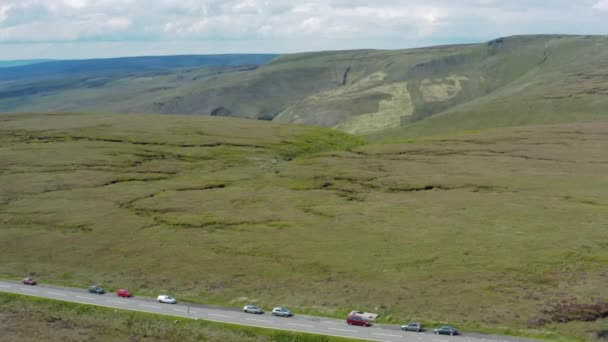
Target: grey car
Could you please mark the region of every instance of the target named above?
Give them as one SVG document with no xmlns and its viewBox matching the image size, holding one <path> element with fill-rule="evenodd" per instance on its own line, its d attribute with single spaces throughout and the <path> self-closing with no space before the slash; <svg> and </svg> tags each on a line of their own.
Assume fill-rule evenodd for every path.
<svg viewBox="0 0 608 342">
<path fill-rule="evenodd" d="M 105 290 L 101 287 L 97 285 L 92 285 L 88 288 L 88 292 L 90 293 L 103 294 L 105 293 Z"/>
<path fill-rule="evenodd" d="M 401 328 L 404 331 L 410 331 L 419 332 L 423 331 L 423 329 L 422 324 L 421 324 L 417 322 L 411 322 L 406 325 L 402 325 Z"/>
<path fill-rule="evenodd" d="M 441 326 L 443 327 L 433 329 L 434 333 L 436 334 L 445 335 L 449 335 L 453 336 L 454 335 L 458 335 L 459 333 L 457 329 L 455 327 L 447 325 Z"/>
<path fill-rule="evenodd" d="M 262 314 L 265 312 L 262 309 L 255 305 L 246 305 L 242 308 L 245 313 Z"/>
</svg>

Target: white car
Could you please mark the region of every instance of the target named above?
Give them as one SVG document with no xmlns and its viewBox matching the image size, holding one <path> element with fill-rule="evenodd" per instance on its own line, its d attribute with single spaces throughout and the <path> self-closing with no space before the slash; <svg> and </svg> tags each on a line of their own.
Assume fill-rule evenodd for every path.
<svg viewBox="0 0 608 342">
<path fill-rule="evenodd" d="M 158 302 L 163 303 L 169 304 L 173 304 L 177 303 L 176 299 L 170 296 L 166 295 L 159 295 L 157 298 Z"/>
<path fill-rule="evenodd" d="M 274 316 L 289 317 L 293 316 L 293 313 L 289 310 L 287 308 L 281 307 L 274 307 L 272 311 L 272 315 Z"/>
</svg>

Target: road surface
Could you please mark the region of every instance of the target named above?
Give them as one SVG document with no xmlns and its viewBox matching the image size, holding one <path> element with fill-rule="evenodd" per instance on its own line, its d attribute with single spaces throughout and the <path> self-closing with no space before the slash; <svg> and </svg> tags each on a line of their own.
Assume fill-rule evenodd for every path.
<svg viewBox="0 0 608 342">
<path fill-rule="evenodd" d="M 237 309 L 214 307 L 188 303 L 166 304 L 159 303 L 153 298 L 142 297 L 120 298 L 114 293 L 107 293 L 103 295 L 91 294 L 85 289 L 81 289 L 44 285 L 29 286 L 23 285 L 19 282 L 0 281 L 0 291 L 5 292 L 98 306 L 166 315 L 256 327 L 333 336 L 373 341 L 392 342 L 476 342 L 531 341 L 527 340 L 495 336 L 488 336 L 477 334 L 463 334 L 459 336 L 451 336 L 435 335 L 429 332 L 419 333 L 401 331 L 397 325 L 376 325 L 369 327 L 348 326 L 343 320 L 294 314 L 294 317 L 286 318 L 273 316 L 268 312 L 261 315 L 248 314 Z"/>
</svg>

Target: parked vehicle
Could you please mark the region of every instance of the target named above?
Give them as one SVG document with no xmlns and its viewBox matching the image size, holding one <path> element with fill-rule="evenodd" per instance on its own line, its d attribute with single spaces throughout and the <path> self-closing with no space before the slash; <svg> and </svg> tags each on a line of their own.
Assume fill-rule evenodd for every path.
<svg viewBox="0 0 608 342">
<path fill-rule="evenodd" d="M 262 309 L 255 305 L 246 305 L 242 308 L 245 313 L 262 314 L 265 312 Z"/>
<path fill-rule="evenodd" d="M 348 325 L 350 325 L 363 326 L 368 327 L 372 325 L 368 320 L 363 317 L 356 315 L 349 315 L 346 321 Z"/>
<path fill-rule="evenodd" d="M 25 285 L 36 285 L 37 283 L 35 279 L 33 278 L 27 277 L 22 279 L 22 283 Z"/>
<path fill-rule="evenodd" d="M 116 291 L 116 294 L 120 297 L 129 298 L 127 297 L 132 297 L 133 295 L 129 290 L 125 289 L 120 289 Z"/>
<path fill-rule="evenodd" d="M 459 333 L 458 330 L 452 326 L 447 325 L 441 326 L 443 327 L 433 329 L 434 333 L 436 334 L 447 335 L 451 335 L 451 336 L 460 334 Z"/>
<path fill-rule="evenodd" d="M 423 329 L 422 324 L 421 324 L 417 322 L 411 322 L 406 325 L 402 325 L 401 328 L 404 331 L 410 331 L 419 332 L 423 331 Z"/>
<path fill-rule="evenodd" d="M 274 307 L 272 311 L 272 315 L 274 316 L 289 317 L 293 316 L 293 313 L 289 310 L 287 308 L 281 307 Z"/>
<path fill-rule="evenodd" d="M 177 303 L 176 299 L 170 296 L 166 295 L 159 295 L 157 298 L 158 302 L 163 303 L 169 304 L 173 304 Z"/>
<path fill-rule="evenodd" d="M 101 287 L 97 285 L 91 285 L 90 287 L 89 285 L 88 291 L 89 293 L 104 294 L 105 292 L 105 290 Z"/>
</svg>

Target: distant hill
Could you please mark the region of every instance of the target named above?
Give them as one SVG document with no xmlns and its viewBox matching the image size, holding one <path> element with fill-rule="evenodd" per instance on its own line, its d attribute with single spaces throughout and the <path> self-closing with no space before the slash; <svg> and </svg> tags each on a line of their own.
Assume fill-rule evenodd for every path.
<svg viewBox="0 0 608 342">
<path fill-rule="evenodd" d="M 192 55 L 170 56 L 127 57 L 123 58 L 99 59 L 54 61 L 17 66 L 5 69 L 0 74 L 0 80 L 16 80 L 28 78 L 68 76 L 87 74 L 91 75 L 146 72 L 172 69 L 214 66 L 259 65 L 267 63 L 277 55 L 267 54 L 228 54 L 226 55 Z"/>
<path fill-rule="evenodd" d="M 214 69 L 215 64 L 174 71 L 166 69 L 161 73 L 146 63 L 125 63 L 111 79 L 98 77 L 95 70 L 84 65 L 77 68 L 81 77 L 72 80 L 65 72 L 54 78 L 31 78 L 14 82 L 0 82 L 0 111 L 10 112 L 83 111 L 122 113 L 174 113 L 238 117 L 333 127 L 350 133 L 372 135 L 371 139 L 400 139 L 414 136 L 493 127 L 603 119 L 608 117 L 608 36 L 535 35 L 507 37 L 480 44 L 458 45 L 391 51 L 369 50 L 320 52 L 261 57 L 268 64 L 247 68 L 243 60 Z M 96 62 L 110 70 L 114 68 L 112 60 Z M 30 67 L 30 75 L 35 75 L 35 69 L 41 65 Z M 375 132 L 390 132 L 376 137 Z M 0 76 L 0 80 L 16 76 Z"/>
<path fill-rule="evenodd" d="M 21 66 L 40 63 L 53 61 L 55 60 L 45 59 L 36 59 L 32 60 L 16 60 L 4 61 L 0 61 L 0 68 L 5 68 L 12 67 Z"/>
</svg>

